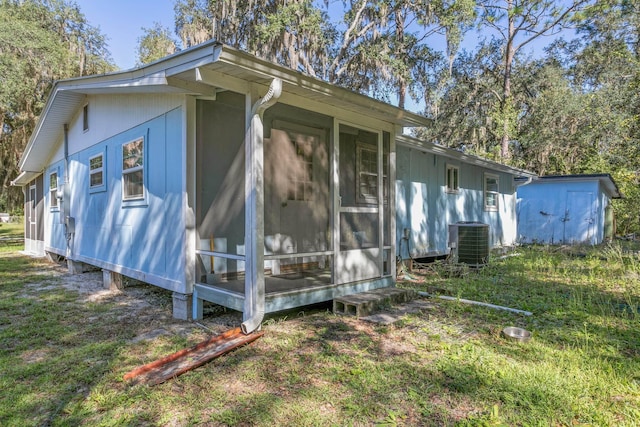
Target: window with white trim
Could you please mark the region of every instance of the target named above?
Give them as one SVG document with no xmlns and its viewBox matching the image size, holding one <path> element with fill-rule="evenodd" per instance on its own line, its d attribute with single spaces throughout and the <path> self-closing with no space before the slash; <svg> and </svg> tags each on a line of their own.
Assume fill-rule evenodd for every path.
<svg viewBox="0 0 640 427">
<path fill-rule="evenodd" d="M 83 107 L 83 131 L 85 131 L 85 132 L 89 130 L 89 118 L 88 111 L 89 107 L 86 103 Z"/>
<path fill-rule="evenodd" d="M 484 174 L 484 204 L 485 210 L 490 211 L 498 211 L 499 189 L 499 176 L 490 174 Z"/>
<path fill-rule="evenodd" d="M 122 145 L 122 184 L 123 200 L 130 200 L 141 199 L 145 197 L 144 180 L 144 139 L 140 138 Z"/>
<path fill-rule="evenodd" d="M 50 208 L 53 210 L 57 210 L 59 207 L 57 195 L 58 185 L 58 172 L 52 172 L 49 176 L 49 182 L 50 204 Z"/>
<path fill-rule="evenodd" d="M 459 189 L 459 167 L 452 165 L 447 165 L 446 170 L 446 191 L 449 193 L 458 193 Z"/>
<path fill-rule="evenodd" d="M 93 156 L 89 158 L 89 182 L 90 189 L 95 189 L 104 185 L 104 156 L 101 152 L 100 154 Z"/>
<path fill-rule="evenodd" d="M 358 142 L 356 146 L 357 152 L 357 173 L 356 177 L 357 197 L 357 202 L 364 204 L 376 204 L 378 201 L 378 156 L 377 147 L 369 144 Z M 388 167 L 388 155 L 383 155 L 383 197 L 384 203 L 388 203 L 388 187 L 387 183 L 388 179 L 387 175 Z"/>
</svg>

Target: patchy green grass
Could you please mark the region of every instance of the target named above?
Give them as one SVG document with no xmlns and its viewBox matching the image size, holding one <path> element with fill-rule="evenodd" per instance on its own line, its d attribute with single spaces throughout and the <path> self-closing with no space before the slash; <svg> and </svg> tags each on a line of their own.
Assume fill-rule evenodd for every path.
<svg viewBox="0 0 640 427">
<path fill-rule="evenodd" d="M 274 316 L 264 323 L 265 337 L 176 379 L 155 387 L 133 386 L 122 380 L 123 374 L 141 364 L 204 339 L 206 335 L 197 324 L 170 319 L 170 293 L 133 283 L 122 294 L 70 285 L 71 277 L 48 264 L 7 252 L 0 255 L 0 426 L 46 425 L 318 425 L 458 425 L 462 426 L 523 425 L 636 425 L 640 416 L 640 257 L 631 248 L 613 246 L 601 248 L 519 248 L 516 255 L 494 260 L 487 268 L 449 279 L 435 267 L 399 285 L 533 311 L 531 317 L 433 298 L 420 313 L 406 315 L 395 325 L 381 326 L 333 314 L 325 309 Z M 219 312 L 201 322 L 216 332 L 238 324 L 238 314 Z M 533 339 L 525 344 L 508 341 L 499 332 L 512 324 L 532 331 Z"/>
<path fill-rule="evenodd" d="M 24 226 L 23 222 L 15 222 L 10 223 L 0 223 L 0 253 L 6 253 L 24 249 L 24 245 L 21 241 L 24 236 Z"/>
</svg>

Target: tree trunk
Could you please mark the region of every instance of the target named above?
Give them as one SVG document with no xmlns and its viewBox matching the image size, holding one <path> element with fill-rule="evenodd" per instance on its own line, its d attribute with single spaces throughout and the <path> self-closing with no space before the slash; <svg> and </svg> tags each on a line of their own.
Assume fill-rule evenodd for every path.
<svg viewBox="0 0 640 427">
<path fill-rule="evenodd" d="M 503 94 L 501 104 L 502 125 L 501 148 L 500 152 L 502 160 L 508 160 L 511 156 L 509 147 L 510 135 L 509 136 L 510 120 L 511 88 L 511 77 L 513 60 L 515 55 L 514 44 L 515 32 L 514 17 L 511 12 L 513 8 L 513 0 L 507 0 L 508 20 L 508 35 L 505 56 L 505 65 L 503 85 Z"/>
<path fill-rule="evenodd" d="M 398 9 L 395 14 L 396 34 L 396 41 L 395 56 L 396 60 L 400 60 L 404 61 L 406 56 L 406 51 L 404 43 L 405 10 L 402 6 L 398 6 Z M 397 71 L 398 81 L 398 108 L 404 108 L 405 104 L 407 88 L 407 83 L 405 77 L 400 70 Z"/>
</svg>

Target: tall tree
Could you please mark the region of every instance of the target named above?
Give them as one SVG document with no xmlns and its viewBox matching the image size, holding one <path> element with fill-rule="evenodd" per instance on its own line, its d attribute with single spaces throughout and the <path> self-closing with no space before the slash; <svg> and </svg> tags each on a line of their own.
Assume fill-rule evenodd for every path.
<svg viewBox="0 0 640 427">
<path fill-rule="evenodd" d="M 494 107 L 500 96 L 500 81 L 502 61 L 498 42 L 494 41 L 490 43 L 482 43 L 476 51 L 470 52 L 464 49 L 452 63 L 451 72 L 449 76 L 449 65 L 440 63 L 440 75 L 447 75 L 440 79 L 439 93 L 435 94 L 427 105 L 426 115 L 433 120 L 431 126 L 418 132 L 419 136 L 433 142 L 475 154 L 494 157 L 494 149 L 499 143 L 494 116 Z"/>
<path fill-rule="evenodd" d="M 395 101 L 403 107 L 408 95 L 418 99 L 425 90 L 424 57 L 433 59 L 437 56 L 428 43 L 429 37 L 436 34 L 446 35 L 449 56 L 453 58 L 465 29 L 469 27 L 473 17 L 475 2 L 471 0 L 352 0 L 343 2 L 343 13 L 340 21 L 331 22 L 326 1 L 324 10 L 321 2 L 312 0 L 269 0 L 261 2 L 253 0 L 239 2 L 232 0 L 178 0 L 175 5 L 176 31 L 185 47 L 213 38 L 261 57 L 334 83 L 390 101 Z"/>
<path fill-rule="evenodd" d="M 480 0 L 479 5 L 479 28 L 486 28 L 495 31 L 503 43 L 503 55 L 504 65 L 502 91 L 500 102 L 500 118 L 502 130 L 501 141 L 501 157 L 507 161 L 511 155 L 509 146 L 510 138 L 510 131 L 516 119 L 517 111 L 513 103 L 512 94 L 512 75 L 515 55 L 524 47 L 543 36 L 555 35 L 566 29 L 574 26 L 576 21 L 581 17 L 581 13 L 592 4 L 593 0 L 573 0 L 560 2 L 552 0 Z"/>
<path fill-rule="evenodd" d="M 169 29 L 156 22 L 152 28 L 142 28 L 144 35 L 138 39 L 137 55 L 138 57 L 137 63 L 140 65 L 147 64 L 172 54 L 178 51 L 177 43 L 173 38 Z"/>
<path fill-rule="evenodd" d="M 9 182 L 17 176 L 19 159 L 33 129 L 53 82 L 59 79 L 110 71 L 114 69 L 109 57 L 104 37 L 88 23 L 75 4 L 60 0 L 43 1 L 29 0 L 0 0 L 0 74 L 2 81 L 0 88 L 0 210 L 10 210 L 19 208 L 22 196 L 18 189 L 8 188 Z"/>
<path fill-rule="evenodd" d="M 593 104 L 597 103 L 598 109 L 593 111 L 592 137 L 597 143 L 608 168 L 614 175 L 626 198 L 614 201 L 614 208 L 621 233 L 640 233 L 640 138 L 640 56 L 640 0 L 601 0 L 578 29 L 578 33 L 583 36 L 584 48 L 574 55 L 574 62 L 571 69 L 573 80 L 577 86 L 586 93 Z"/>
</svg>

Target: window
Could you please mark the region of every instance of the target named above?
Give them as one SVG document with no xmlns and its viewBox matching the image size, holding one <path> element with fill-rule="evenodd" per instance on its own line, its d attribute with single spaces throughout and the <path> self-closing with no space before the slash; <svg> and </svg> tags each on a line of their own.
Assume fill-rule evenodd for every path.
<svg viewBox="0 0 640 427">
<path fill-rule="evenodd" d="M 451 165 L 447 165 L 446 172 L 446 191 L 449 193 L 458 193 L 459 189 L 459 167 Z"/>
<path fill-rule="evenodd" d="M 291 177 L 291 181 L 289 188 L 288 200 L 295 201 L 310 201 L 313 197 L 313 146 L 310 141 L 298 139 L 297 140 L 295 135 L 291 136 L 296 156 Z"/>
<path fill-rule="evenodd" d="M 490 211 L 497 211 L 498 209 L 499 183 L 499 179 L 497 175 L 485 174 L 484 179 L 484 202 L 485 210 Z"/>
<path fill-rule="evenodd" d="M 52 210 L 56 210 L 59 208 L 57 195 L 58 185 L 58 172 L 54 172 L 49 175 L 49 184 L 50 202 L 50 206 Z"/>
<path fill-rule="evenodd" d="M 376 204 L 378 201 L 378 154 L 376 146 L 357 142 L 357 167 L 358 171 L 356 176 L 357 196 L 358 203 L 371 204 Z M 388 187 L 387 183 L 388 179 L 387 175 L 388 165 L 388 154 L 383 157 L 383 192 L 384 202 L 388 203 Z"/>
<path fill-rule="evenodd" d="M 88 131 L 89 127 L 88 107 L 88 104 L 85 104 L 83 108 L 83 131 Z"/>
<path fill-rule="evenodd" d="M 143 199 L 145 195 L 144 192 L 144 141 L 142 137 L 131 142 L 123 144 L 122 149 L 122 176 L 123 198 L 125 200 Z"/>
<path fill-rule="evenodd" d="M 104 158 L 103 154 L 99 154 L 89 158 L 89 171 L 90 189 L 95 189 L 104 185 Z"/>
</svg>

